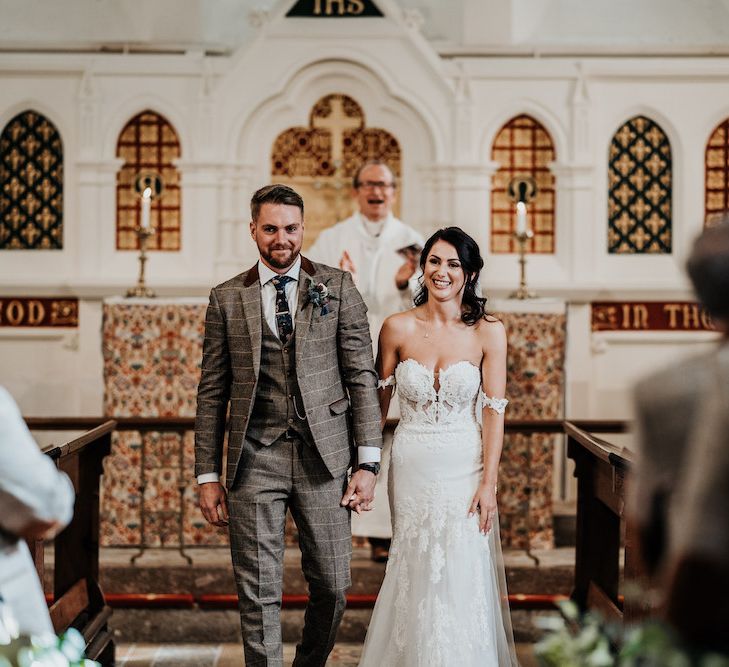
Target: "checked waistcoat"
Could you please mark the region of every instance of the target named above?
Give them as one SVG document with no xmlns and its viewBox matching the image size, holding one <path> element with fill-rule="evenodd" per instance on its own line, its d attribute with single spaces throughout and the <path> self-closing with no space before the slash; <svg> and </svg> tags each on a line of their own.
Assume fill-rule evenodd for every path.
<svg viewBox="0 0 729 667">
<path fill-rule="evenodd" d="M 294 431 L 307 442 L 312 442 L 300 393 L 295 364 L 295 336 L 289 335 L 286 345 L 276 336 L 262 317 L 261 358 L 255 400 L 247 429 L 246 436 L 264 445 L 272 444 L 289 429 Z"/>
</svg>

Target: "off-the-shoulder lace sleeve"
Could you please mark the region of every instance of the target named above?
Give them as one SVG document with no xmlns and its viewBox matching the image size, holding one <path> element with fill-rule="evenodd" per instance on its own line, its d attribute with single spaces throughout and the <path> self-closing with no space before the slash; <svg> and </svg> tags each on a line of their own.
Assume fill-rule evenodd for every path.
<svg viewBox="0 0 729 667">
<path fill-rule="evenodd" d="M 377 389 L 383 389 L 390 386 L 395 387 L 396 383 L 395 376 L 391 375 L 383 380 L 378 378 Z"/>
<path fill-rule="evenodd" d="M 498 414 L 504 414 L 509 401 L 505 398 L 490 397 L 481 390 L 479 393 L 479 410 L 483 410 L 485 408 L 489 408 L 493 410 Z"/>
<path fill-rule="evenodd" d="M 476 404 L 476 419 L 479 425 L 483 426 L 483 411 L 485 408 L 489 408 L 493 410 L 498 414 L 504 414 L 506 407 L 509 402 L 507 398 L 500 398 L 490 397 L 481 390 L 479 389 Z"/>
</svg>

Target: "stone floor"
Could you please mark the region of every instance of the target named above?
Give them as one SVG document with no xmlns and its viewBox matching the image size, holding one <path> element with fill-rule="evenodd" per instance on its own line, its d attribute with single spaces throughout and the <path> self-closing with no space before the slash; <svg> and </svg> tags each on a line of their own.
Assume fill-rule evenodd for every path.
<svg viewBox="0 0 729 667">
<path fill-rule="evenodd" d="M 196 605 L 192 608 L 115 608 L 110 623 L 117 645 L 117 665 L 131 667 L 243 667 L 238 611 L 234 609 L 205 609 Z M 229 549 L 187 549 L 193 561 L 192 566 L 175 550 L 151 549 L 131 564 L 130 559 L 137 550 L 104 548 L 100 555 L 102 589 L 107 593 L 188 593 L 196 597 L 205 594 L 235 593 Z M 569 593 L 573 582 L 574 548 L 558 548 L 533 553 L 531 558 L 524 551 L 506 550 L 504 555 L 509 593 Z M 353 608 L 347 610 L 338 634 L 336 647 L 328 663 L 330 667 L 356 667 L 371 613 L 370 608 Z M 542 636 L 535 623 L 536 618 L 549 612 L 512 610 L 512 619 L 520 664 L 524 667 L 536 667 L 532 644 Z M 376 594 L 384 573 L 384 565 L 371 562 L 368 549 L 355 549 L 352 560 L 353 594 Z M 285 644 L 284 663 L 290 665 L 293 659 L 294 643 L 300 635 L 304 613 L 302 609 L 290 608 L 282 611 L 282 633 Z M 299 549 L 288 548 L 284 560 L 284 591 L 289 594 L 303 594 L 308 589 L 301 574 Z M 46 561 L 53 562 L 53 553 L 49 550 Z M 45 581 L 50 590 L 51 581 Z"/>
<path fill-rule="evenodd" d="M 192 567 L 174 550 L 151 549 L 130 565 L 130 559 L 137 550 L 121 549 L 102 549 L 100 557 L 102 590 L 108 594 L 143 593 L 185 593 L 196 597 L 207 594 L 233 594 L 235 589 L 228 548 L 202 549 L 187 550 L 193 561 Z M 115 608 L 110 624 L 118 643 L 144 645 L 154 642 L 165 645 L 179 642 L 222 645 L 238 642 L 240 630 L 238 614 L 236 609 L 205 609 L 196 605 L 192 608 Z M 509 592 L 513 594 L 545 593 L 569 594 L 573 580 L 574 548 L 560 548 L 533 552 L 539 565 L 523 551 L 506 550 L 504 554 Z M 349 592 L 354 595 L 376 594 L 384 575 L 384 565 L 373 563 L 369 558 L 369 549 L 355 549 L 352 560 L 352 587 Z M 371 608 L 352 608 L 347 610 L 337 637 L 338 644 L 359 643 L 363 641 L 371 614 Z M 288 548 L 284 560 L 284 592 L 291 595 L 305 594 L 308 588 L 301 573 L 299 549 Z M 533 643 L 539 639 L 541 632 L 535 624 L 536 618 L 546 612 L 511 610 L 516 642 Z M 295 642 L 300 635 L 304 613 L 302 609 L 289 608 L 283 610 L 281 617 L 284 642 Z"/>
<path fill-rule="evenodd" d="M 243 667 L 242 650 L 240 644 L 124 644 L 117 647 L 117 667 Z M 342 643 L 336 645 L 327 663 L 328 667 L 357 667 L 362 645 L 358 643 Z M 536 667 L 537 663 L 534 657 L 532 645 L 522 644 L 516 646 L 520 667 Z M 284 663 L 290 665 L 294 656 L 294 644 L 285 644 L 284 649 Z"/>
</svg>

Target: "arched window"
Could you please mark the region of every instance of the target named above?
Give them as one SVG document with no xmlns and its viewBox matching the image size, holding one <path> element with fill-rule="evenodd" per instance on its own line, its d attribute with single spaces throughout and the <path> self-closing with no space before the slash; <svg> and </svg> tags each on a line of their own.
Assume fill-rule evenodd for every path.
<svg viewBox="0 0 729 667">
<path fill-rule="evenodd" d="M 63 148 L 61 138 L 55 126 L 41 114 L 33 110 L 27 110 L 12 118 L 0 134 L 0 249 L 61 249 L 63 245 Z"/>
<path fill-rule="evenodd" d="M 534 237 L 527 242 L 526 251 L 533 253 L 555 253 L 555 179 L 548 165 L 555 159 L 555 149 L 550 135 L 538 121 L 527 115 L 521 115 L 512 119 L 501 128 L 493 142 L 491 159 L 499 163 L 500 167 L 494 175 L 491 196 L 491 252 L 496 253 L 511 253 L 519 250 L 513 235 L 515 231 L 515 204 L 508 195 L 509 182 L 516 176 L 529 176 L 535 179 L 538 189 L 537 197 L 528 204 L 527 225 L 534 233 Z"/>
<path fill-rule="evenodd" d="M 718 125 L 712 133 L 707 143 L 705 155 L 705 225 L 709 226 L 718 220 L 723 213 L 729 210 L 729 117 Z"/>
<path fill-rule="evenodd" d="M 117 175 L 117 200 L 116 247 L 120 250 L 133 250 L 138 248 L 138 238 L 135 230 L 141 223 L 140 197 L 133 187 L 139 174 L 151 173 L 160 176 L 163 186 L 162 196 L 153 200 L 151 208 L 150 222 L 155 231 L 148 241 L 148 249 L 175 251 L 181 248 L 181 195 L 179 172 L 173 163 L 181 154 L 179 139 L 172 125 L 162 115 L 147 109 L 130 120 L 120 134 L 117 144 L 117 157 L 123 158 L 125 162 Z"/>
<path fill-rule="evenodd" d="M 362 163 L 376 158 L 388 164 L 397 178 L 401 174 L 401 151 L 398 139 L 384 129 L 366 126 L 364 111 L 354 99 L 343 94 L 331 94 L 322 98 L 312 107 L 308 127 L 292 127 L 279 134 L 274 143 L 271 155 L 271 173 L 274 180 L 294 187 L 306 201 L 307 233 L 305 239 L 305 250 L 313 243 L 320 231 L 351 215 L 354 207 L 350 194 L 353 175 Z M 398 215 L 400 196 L 396 202 L 394 213 Z"/>
<path fill-rule="evenodd" d="M 670 142 L 659 125 L 645 116 L 636 116 L 621 126 L 612 138 L 609 155 L 608 227 L 608 252 L 613 254 L 672 253 L 672 162 Z"/>
</svg>

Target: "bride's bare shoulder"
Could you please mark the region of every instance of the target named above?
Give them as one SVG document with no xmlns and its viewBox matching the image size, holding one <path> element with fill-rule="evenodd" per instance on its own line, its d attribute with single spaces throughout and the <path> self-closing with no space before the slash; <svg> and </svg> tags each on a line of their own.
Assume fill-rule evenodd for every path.
<svg viewBox="0 0 729 667">
<path fill-rule="evenodd" d="M 505 350 L 507 345 L 506 329 L 502 321 L 491 315 L 487 315 L 476 324 L 476 331 L 482 343 L 484 350 L 488 351 Z"/>
<path fill-rule="evenodd" d="M 381 336 L 386 336 L 390 338 L 399 338 L 410 335 L 416 326 L 415 312 L 415 308 L 407 311 L 395 313 L 384 320 L 381 331 Z"/>
</svg>

